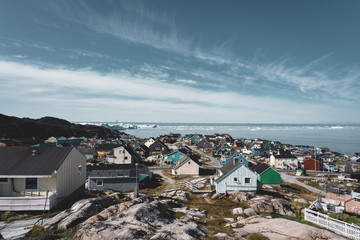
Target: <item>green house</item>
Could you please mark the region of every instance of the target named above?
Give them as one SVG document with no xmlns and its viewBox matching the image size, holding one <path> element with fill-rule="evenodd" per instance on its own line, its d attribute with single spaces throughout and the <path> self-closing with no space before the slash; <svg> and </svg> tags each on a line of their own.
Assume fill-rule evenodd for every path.
<svg viewBox="0 0 360 240">
<path fill-rule="evenodd" d="M 195 144 L 199 143 L 202 139 L 203 138 L 198 135 L 196 134 L 192 137 L 191 138 L 190 142 L 191 140 L 191 144 Z"/>
<path fill-rule="evenodd" d="M 258 181 L 262 183 L 263 184 L 270 184 L 272 185 L 277 184 L 281 184 L 281 176 L 279 173 L 269 166 L 267 164 L 259 163 L 259 164 L 252 166 L 251 169 L 255 174 L 257 177 Z"/>
</svg>

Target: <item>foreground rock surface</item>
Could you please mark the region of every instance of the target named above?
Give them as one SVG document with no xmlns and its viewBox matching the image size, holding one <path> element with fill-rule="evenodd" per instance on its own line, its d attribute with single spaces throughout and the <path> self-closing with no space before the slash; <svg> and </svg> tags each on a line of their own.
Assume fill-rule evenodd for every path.
<svg viewBox="0 0 360 240">
<path fill-rule="evenodd" d="M 257 216 L 254 216 L 237 222 L 238 224 L 245 225 L 241 228 L 233 228 L 236 234 L 236 237 L 243 237 L 251 233 L 260 233 L 267 237 L 271 240 L 280 240 L 297 239 L 306 240 L 321 239 L 325 240 L 336 239 L 346 239 L 328 231 L 285 219 L 280 218 L 272 219 L 265 218 Z"/>
<path fill-rule="evenodd" d="M 163 202 L 157 199 L 150 197 L 141 197 L 128 202 L 123 203 L 111 206 L 94 216 L 85 221 L 75 235 L 73 239 L 82 239 L 84 240 L 95 239 L 174 239 L 195 240 L 205 236 L 205 233 L 197 223 L 193 221 L 186 221 L 181 219 L 174 219 L 171 212 L 168 210 Z"/>
</svg>

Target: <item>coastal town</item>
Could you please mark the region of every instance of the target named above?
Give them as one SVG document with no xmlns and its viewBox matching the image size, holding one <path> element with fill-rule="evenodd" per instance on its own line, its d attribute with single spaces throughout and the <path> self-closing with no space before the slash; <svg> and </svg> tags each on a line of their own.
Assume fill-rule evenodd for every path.
<svg viewBox="0 0 360 240">
<path fill-rule="evenodd" d="M 358 182 L 360 178 L 360 153 L 350 156 L 322 147 L 292 145 L 274 140 L 235 138 L 226 133 L 207 135 L 193 133 L 184 135 L 174 133 L 143 139 L 118 131 L 118 137 L 110 138 L 75 136 L 50 136 L 42 141 L 38 140 L 4 138 L 0 140 L 0 239 L 45 239 L 50 236 L 66 239 L 273 239 L 359 239 L 360 189 Z"/>
</svg>

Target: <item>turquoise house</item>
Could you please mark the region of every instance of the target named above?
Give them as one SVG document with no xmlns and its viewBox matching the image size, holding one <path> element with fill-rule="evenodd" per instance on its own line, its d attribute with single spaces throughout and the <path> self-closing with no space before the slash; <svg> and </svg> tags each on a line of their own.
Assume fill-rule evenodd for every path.
<svg viewBox="0 0 360 240">
<path fill-rule="evenodd" d="M 195 135 L 191 137 L 190 141 L 191 143 L 189 144 L 195 144 L 199 143 L 202 139 L 203 138 L 198 135 L 196 133 Z"/>
<path fill-rule="evenodd" d="M 163 164 L 175 164 L 181 159 L 187 155 L 179 151 L 177 151 L 172 153 L 171 153 L 167 155 L 164 155 L 162 161 Z"/>
<path fill-rule="evenodd" d="M 237 161 L 243 165 L 248 166 L 248 162 L 244 156 L 239 152 L 235 151 L 236 152 L 230 152 L 230 156 L 222 155 L 221 160 L 221 164 L 225 164 L 224 165 L 234 160 Z"/>
</svg>

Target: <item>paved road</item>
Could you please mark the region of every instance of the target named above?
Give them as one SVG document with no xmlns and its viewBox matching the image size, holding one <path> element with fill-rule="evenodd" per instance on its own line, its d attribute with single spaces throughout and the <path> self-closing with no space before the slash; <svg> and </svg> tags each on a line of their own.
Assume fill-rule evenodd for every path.
<svg viewBox="0 0 360 240">
<path fill-rule="evenodd" d="M 286 172 L 280 172 L 282 179 L 287 182 L 296 184 L 301 186 L 316 194 L 326 195 L 325 194 L 325 192 L 321 190 L 315 188 L 307 185 L 299 181 L 297 181 L 297 177 L 298 179 L 299 177 L 288 175 L 287 176 Z"/>
<path fill-rule="evenodd" d="M 162 170 L 156 170 L 152 172 L 158 174 L 164 179 L 165 183 L 166 182 L 172 185 L 176 183 L 176 181 L 166 176 L 162 173 Z"/>
<path fill-rule="evenodd" d="M 192 146 L 188 145 L 185 145 L 202 156 L 205 155 L 205 157 L 209 158 L 211 160 L 210 162 L 206 162 L 206 164 L 211 165 L 217 168 L 221 168 L 222 166 L 219 161 L 215 158 L 207 154 L 205 154 L 201 151 Z"/>
</svg>

